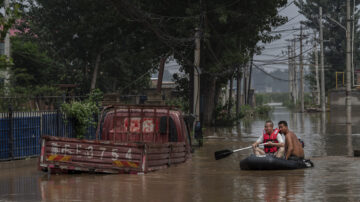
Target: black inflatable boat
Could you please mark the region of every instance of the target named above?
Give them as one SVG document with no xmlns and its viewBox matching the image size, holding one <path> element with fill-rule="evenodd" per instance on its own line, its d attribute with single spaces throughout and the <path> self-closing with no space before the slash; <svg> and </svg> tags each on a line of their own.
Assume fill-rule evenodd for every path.
<svg viewBox="0 0 360 202">
<path fill-rule="evenodd" d="M 314 166 L 314 165 L 310 160 L 300 159 L 288 160 L 281 158 L 276 158 L 276 157 L 272 155 L 260 156 L 252 155 L 240 161 L 240 168 L 243 170 L 289 170 L 294 169 L 309 168 Z"/>
</svg>

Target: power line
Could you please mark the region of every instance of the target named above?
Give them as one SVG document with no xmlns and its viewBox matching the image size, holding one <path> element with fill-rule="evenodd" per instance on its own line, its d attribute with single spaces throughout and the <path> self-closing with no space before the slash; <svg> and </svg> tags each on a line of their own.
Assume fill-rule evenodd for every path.
<svg viewBox="0 0 360 202">
<path fill-rule="evenodd" d="M 266 75 L 274 79 L 281 81 L 288 82 L 293 80 L 284 79 L 274 76 L 271 74 L 267 72 L 258 66 L 259 65 L 253 64 L 255 67 L 256 68 L 262 72 Z"/>
<path fill-rule="evenodd" d="M 279 13 L 290 6 L 290 5 L 294 3 L 294 0 L 289 3 L 284 7 L 277 12 Z"/>
</svg>

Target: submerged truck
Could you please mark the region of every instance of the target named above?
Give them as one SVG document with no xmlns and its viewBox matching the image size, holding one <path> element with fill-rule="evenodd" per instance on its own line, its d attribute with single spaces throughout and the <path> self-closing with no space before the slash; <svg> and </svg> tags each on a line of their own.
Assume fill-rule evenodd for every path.
<svg viewBox="0 0 360 202">
<path fill-rule="evenodd" d="M 126 173 L 137 174 L 144 173 L 169 167 L 169 166 L 185 162 L 191 158 L 191 143 L 189 122 L 181 111 L 173 107 L 163 106 L 113 106 L 104 108 L 99 121 L 95 140 L 90 140 L 74 138 L 57 137 L 45 135 L 41 137 L 41 153 L 39 159 L 39 169 L 48 172 L 75 172 L 80 171 L 84 172 L 107 173 Z"/>
</svg>

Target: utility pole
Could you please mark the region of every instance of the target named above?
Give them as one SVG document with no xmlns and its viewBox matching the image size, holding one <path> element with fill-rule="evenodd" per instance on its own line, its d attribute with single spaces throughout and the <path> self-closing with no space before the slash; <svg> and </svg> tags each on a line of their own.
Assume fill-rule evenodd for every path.
<svg viewBox="0 0 360 202">
<path fill-rule="evenodd" d="M 161 94 L 162 86 L 163 75 L 164 73 L 165 64 L 167 57 L 162 57 L 160 61 L 159 69 L 158 74 L 157 88 L 157 92 L 160 94 Z"/>
<path fill-rule="evenodd" d="M 4 53 L 7 58 L 6 59 L 8 62 L 9 60 L 11 55 L 10 52 L 10 34 L 9 30 L 8 30 L 5 37 L 4 42 Z M 10 82 L 10 73 L 9 75 L 10 70 L 9 67 L 6 67 L 5 74 L 5 78 L 4 82 L 5 84 L 5 88 L 7 89 Z M 6 21 L 10 18 L 9 17 L 7 13 L 7 11 L 9 8 L 9 0 L 4 0 L 5 17 L 5 21 Z"/>
<path fill-rule="evenodd" d="M 351 63 L 352 73 L 353 79 L 352 84 L 355 85 L 354 70 L 354 38 L 355 22 L 354 24 L 355 20 L 355 10 L 356 6 L 355 4 L 355 0 L 353 0 L 353 4 L 352 21 L 352 26 L 351 43 Z"/>
<path fill-rule="evenodd" d="M 236 92 L 236 117 L 239 117 L 240 112 L 241 94 L 241 73 L 240 68 L 241 70 L 240 66 L 238 66 L 237 71 L 236 79 L 237 83 Z"/>
<path fill-rule="evenodd" d="M 346 114 L 347 114 L 346 118 L 346 122 L 347 124 L 351 124 L 352 123 L 351 118 L 351 40 L 350 33 L 351 29 L 350 20 L 351 22 L 350 13 L 350 0 L 347 0 L 347 12 L 346 39 L 346 85 Z"/>
<path fill-rule="evenodd" d="M 293 80 L 292 75 L 293 71 L 292 73 L 292 58 L 291 47 L 289 44 L 288 49 L 288 72 L 289 88 L 289 94 L 290 100 L 293 100 L 292 94 L 293 94 L 292 90 L 293 84 L 292 85 Z"/>
<path fill-rule="evenodd" d="M 247 97 L 247 65 L 244 66 L 243 76 L 243 80 L 244 84 L 243 89 L 243 101 L 244 105 L 248 104 L 246 103 Z"/>
<path fill-rule="evenodd" d="M 193 100 L 194 98 L 193 107 L 193 112 L 195 116 L 196 121 L 200 121 L 200 76 L 199 78 L 200 72 L 200 32 L 199 28 L 195 28 L 195 41 L 194 60 L 194 91 Z"/>
<path fill-rule="evenodd" d="M 293 89 L 294 101 L 294 105 L 298 104 L 297 103 L 298 97 L 298 91 L 297 86 L 298 88 L 297 81 L 298 83 L 297 74 L 296 55 L 296 40 L 294 37 L 293 42 L 293 55 L 292 59 L 293 63 Z"/>
<path fill-rule="evenodd" d="M 304 106 L 304 81 L 303 64 L 303 60 L 302 43 L 303 36 L 302 29 L 302 25 L 300 25 L 300 58 L 299 56 L 300 64 L 300 91 L 301 107 L 301 112 L 303 112 L 305 111 Z"/>
<path fill-rule="evenodd" d="M 318 62 L 318 55 L 317 44 L 316 40 L 317 40 L 316 36 L 316 32 L 314 30 L 314 51 L 315 63 L 314 67 L 315 65 L 315 71 L 316 87 L 316 105 L 320 106 L 320 88 L 319 79 Z"/>
<path fill-rule="evenodd" d="M 248 88 L 247 94 L 246 98 L 247 96 L 247 102 L 245 103 L 250 105 L 250 97 L 251 81 L 252 72 L 253 60 L 253 55 L 251 52 L 251 58 L 249 70 L 248 80 L 248 84 L 247 88 Z"/>
<path fill-rule="evenodd" d="M 228 107 L 227 111 L 228 109 L 227 113 L 230 118 L 231 115 L 232 104 L 233 102 L 232 103 L 233 99 L 232 101 L 233 94 L 233 75 L 231 75 L 230 80 L 229 95 Z"/>
<path fill-rule="evenodd" d="M 322 112 L 326 112 L 325 103 L 326 102 L 325 97 L 325 84 L 324 67 L 324 57 L 323 40 L 323 33 L 322 16 L 322 7 L 319 7 L 319 19 L 320 31 L 319 35 L 320 39 L 320 49 L 321 53 L 320 56 L 321 74 L 321 110 Z"/>
</svg>

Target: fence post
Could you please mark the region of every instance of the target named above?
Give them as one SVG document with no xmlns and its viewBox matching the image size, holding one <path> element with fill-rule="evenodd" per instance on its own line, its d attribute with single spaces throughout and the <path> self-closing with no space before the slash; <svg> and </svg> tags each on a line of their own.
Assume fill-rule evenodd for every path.
<svg viewBox="0 0 360 202">
<path fill-rule="evenodd" d="M 60 132 L 59 128 L 60 122 L 59 124 L 60 120 L 60 111 L 59 104 L 57 104 L 56 111 L 56 136 L 59 137 L 59 130 Z"/>
<path fill-rule="evenodd" d="M 14 144 L 13 143 L 13 111 L 12 106 L 13 105 L 9 104 L 8 111 L 8 116 L 9 120 L 8 125 L 9 123 L 8 127 L 9 131 L 8 132 L 9 140 L 8 144 L 9 148 L 9 156 L 12 160 L 14 158 L 13 149 Z"/>
</svg>

